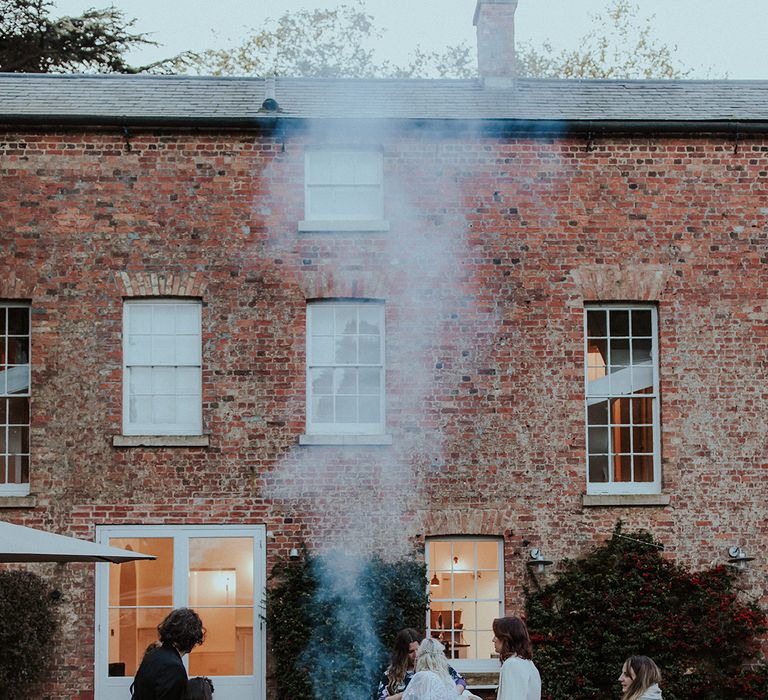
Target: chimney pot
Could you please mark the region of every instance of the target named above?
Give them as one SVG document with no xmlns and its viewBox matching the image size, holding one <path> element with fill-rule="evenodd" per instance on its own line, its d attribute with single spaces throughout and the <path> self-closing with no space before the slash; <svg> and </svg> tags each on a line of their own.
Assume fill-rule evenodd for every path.
<svg viewBox="0 0 768 700">
<path fill-rule="evenodd" d="M 498 88 L 512 87 L 515 75 L 514 18 L 518 0 L 477 0 L 473 23 L 476 28 L 477 35 L 478 67 L 480 76 L 487 87 Z"/>
</svg>

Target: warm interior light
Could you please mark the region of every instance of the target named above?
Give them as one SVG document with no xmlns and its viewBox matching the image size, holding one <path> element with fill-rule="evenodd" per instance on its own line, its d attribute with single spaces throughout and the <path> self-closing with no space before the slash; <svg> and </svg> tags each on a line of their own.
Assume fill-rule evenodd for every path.
<svg viewBox="0 0 768 700">
<path fill-rule="evenodd" d="M 440 586 L 440 582 L 436 574 L 434 571 L 432 579 L 430 581 L 430 586 L 432 587 L 436 587 Z"/>
</svg>

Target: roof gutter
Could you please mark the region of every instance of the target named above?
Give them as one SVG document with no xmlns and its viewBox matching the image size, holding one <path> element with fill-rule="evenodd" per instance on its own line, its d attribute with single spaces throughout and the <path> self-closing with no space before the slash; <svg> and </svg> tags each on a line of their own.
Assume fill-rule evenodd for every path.
<svg viewBox="0 0 768 700">
<path fill-rule="evenodd" d="M 768 134 L 768 120 L 662 120 L 614 119 L 592 120 L 472 119 L 382 118 L 339 117 L 329 118 L 293 117 L 289 115 L 266 115 L 242 117 L 205 117 L 102 115 L 59 115 L 55 114 L 11 115 L 0 115 L 0 126 L 63 127 L 205 128 L 271 132 L 289 125 L 300 128 L 307 123 L 319 123 L 327 127 L 337 124 L 378 125 L 386 124 L 390 128 L 447 129 L 454 133 L 463 130 L 478 130 L 485 134 L 540 136 L 639 134 L 687 135 L 694 134 L 716 134 L 731 135 Z"/>
</svg>

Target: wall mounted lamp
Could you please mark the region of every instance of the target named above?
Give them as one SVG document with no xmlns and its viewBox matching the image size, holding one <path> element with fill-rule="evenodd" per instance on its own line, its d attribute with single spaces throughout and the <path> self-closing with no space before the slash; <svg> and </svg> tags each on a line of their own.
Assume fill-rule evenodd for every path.
<svg viewBox="0 0 768 700">
<path fill-rule="evenodd" d="M 545 558 L 543 552 L 537 548 L 532 548 L 529 553 L 530 557 L 529 561 L 527 563 L 528 566 L 535 567 L 535 571 L 538 573 L 543 573 L 546 566 L 552 565 L 554 562 Z"/>
<path fill-rule="evenodd" d="M 293 561 L 297 561 L 300 557 L 299 552 L 297 548 L 292 548 L 289 553 L 289 559 Z"/>
<path fill-rule="evenodd" d="M 740 546 L 733 546 L 728 549 L 729 560 L 727 561 L 736 568 L 740 570 L 744 570 L 748 562 L 753 560 L 756 558 L 748 556 Z"/>
</svg>

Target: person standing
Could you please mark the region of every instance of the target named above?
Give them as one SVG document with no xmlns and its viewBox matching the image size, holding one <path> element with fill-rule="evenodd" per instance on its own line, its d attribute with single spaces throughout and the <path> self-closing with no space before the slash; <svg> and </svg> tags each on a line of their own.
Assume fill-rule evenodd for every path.
<svg viewBox="0 0 768 700">
<path fill-rule="evenodd" d="M 184 700 L 188 677 L 181 657 L 203 642 L 205 633 L 200 617 L 194 610 L 187 608 L 178 608 L 170 613 L 158 626 L 158 630 L 160 645 L 149 649 L 141 663 L 131 686 L 132 700 Z"/>
<path fill-rule="evenodd" d="M 515 616 L 494 619 L 492 627 L 494 634 L 493 643 L 502 663 L 496 700 L 541 700 L 541 681 L 539 672 L 532 660 L 532 650 L 529 633 L 523 620 Z"/>
<path fill-rule="evenodd" d="M 662 692 L 659 685 L 662 679 L 660 670 L 653 660 L 645 656 L 638 655 L 629 657 L 624 663 L 619 679 L 623 692 L 621 700 L 662 700 Z"/>
<path fill-rule="evenodd" d="M 402 696 L 404 700 L 456 700 L 458 689 L 448 670 L 448 665 L 443 646 L 437 639 L 425 638 L 419 646 L 416 655 L 416 672 Z"/>
</svg>

